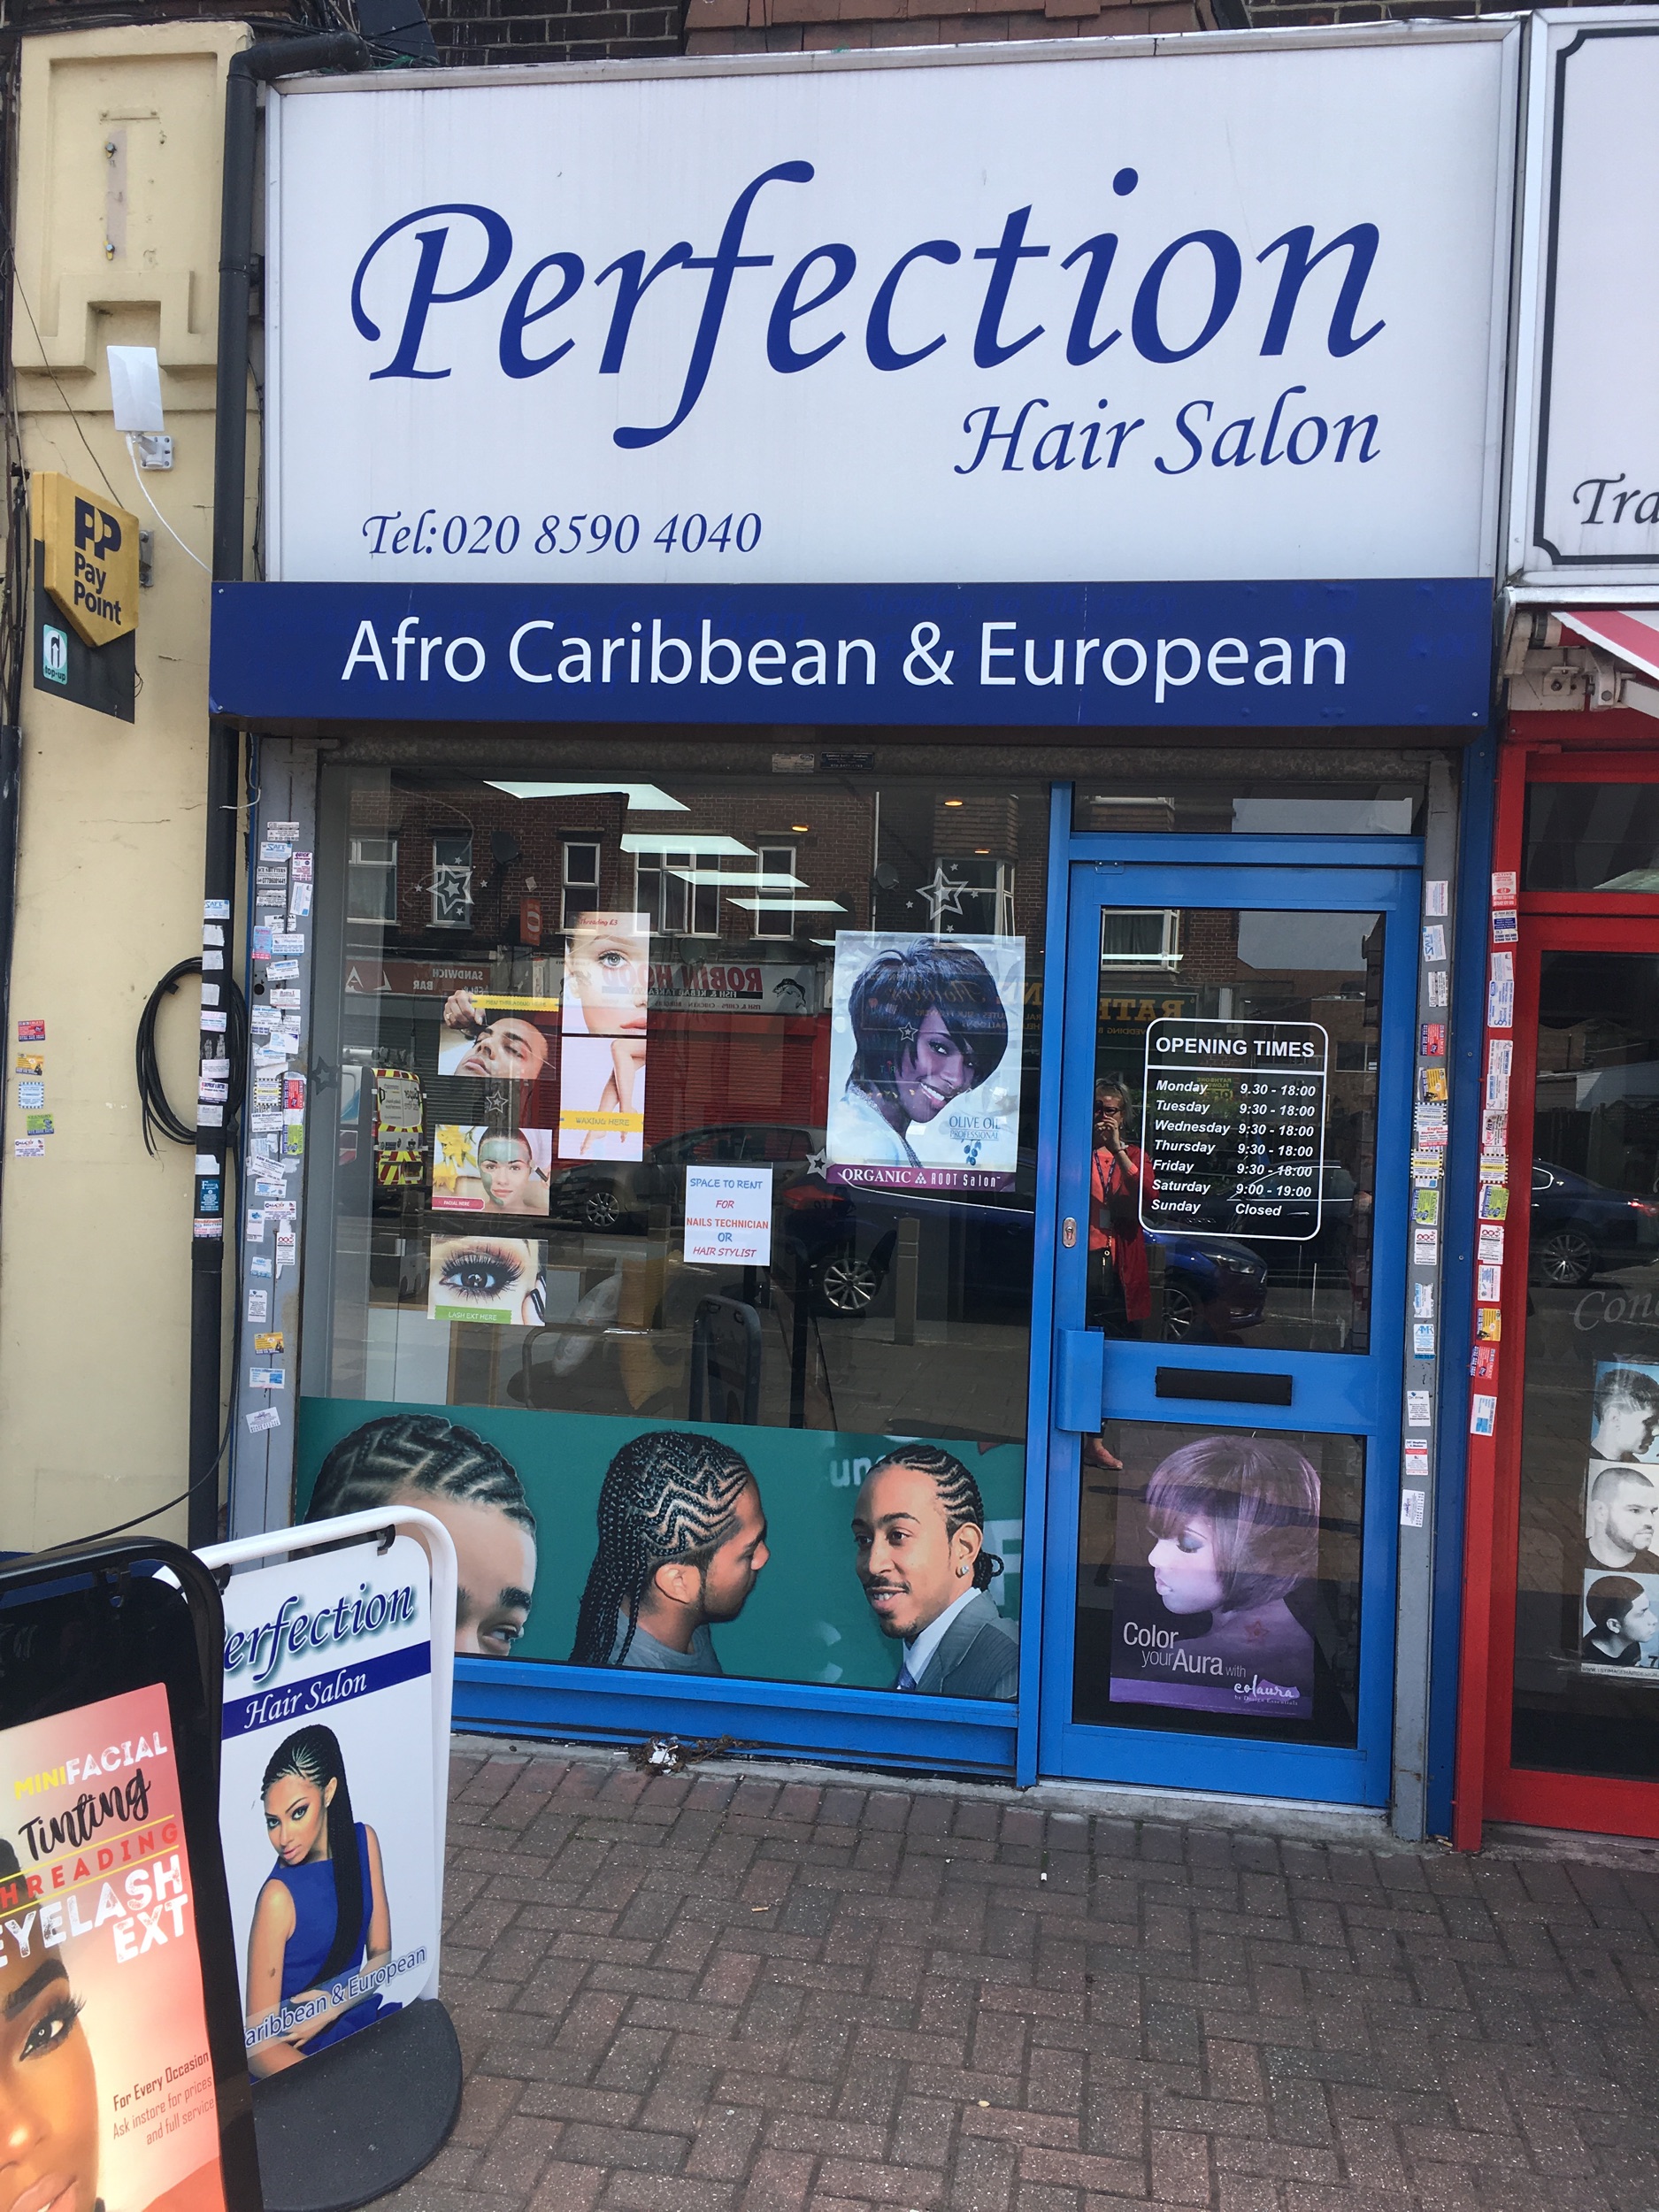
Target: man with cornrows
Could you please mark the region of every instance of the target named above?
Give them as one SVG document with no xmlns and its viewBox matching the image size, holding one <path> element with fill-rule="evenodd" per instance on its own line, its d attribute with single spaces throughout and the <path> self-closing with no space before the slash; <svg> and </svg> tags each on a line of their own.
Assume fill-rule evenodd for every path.
<svg viewBox="0 0 1659 2212">
<path fill-rule="evenodd" d="M 975 1480 L 960 1460 L 937 1446 L 912 1444 L 897 1448 L 875 1463 L 864 1481 L 852 1524 L 858 1577 L 882 1634 L 903 1644 L 904 1659 L 895 1688 L 927 1694 L 1008 1700 L 1018 1694 L 1018 1635 L 986 1592 L 1003 1563 L 984 1548 L 984 1506 Z"/>
<path fill-rule="evenodd" d="M 768 1558 L 765 1517 L 755 1477 L 739 1454 L 717 1439 L 668 1429 L 637 1435 L 618 1451 L 606 1471 L 598 1504 L 598 1547 L 581 1599 L 572 1663 L 686 1674 L 721 1675 L 710 1627 L 737 1618 Z"/>
</svg>

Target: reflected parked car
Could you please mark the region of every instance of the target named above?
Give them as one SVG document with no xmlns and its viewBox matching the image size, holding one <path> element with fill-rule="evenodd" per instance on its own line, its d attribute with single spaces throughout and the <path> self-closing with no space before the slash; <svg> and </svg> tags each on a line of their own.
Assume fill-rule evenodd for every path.
<svg viewBox="0 0 1659 2212">
<path fill-rule="evenodd" d="M 1611 1190 L 1574 1172 L 1540 1160 L 1532 1165 L 1530 1250 L 1531 1271 L 1534 1280 L 1564 1288 L 1580 1287 L 1603 1269 L 1629 1264 L 1659 1245 L 1659 1200 Z"/>
</svg>

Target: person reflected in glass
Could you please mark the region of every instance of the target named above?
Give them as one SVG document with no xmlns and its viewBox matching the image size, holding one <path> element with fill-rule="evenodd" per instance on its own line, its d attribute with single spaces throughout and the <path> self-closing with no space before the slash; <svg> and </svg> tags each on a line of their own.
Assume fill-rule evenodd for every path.
<svg viewBox="0 0 1659 2212">
<path fill-rule="evenodd" d="M 880 1167 L 921 1166 L 907 1132 L 931 1124 L 956 1100 L 987 1081 L 1003 1060 L 1009 1046 L 1009 1021 L 995 980 L 977 951 L 948 940 L 918 939 L 908 950 L 887 949 L 875 956 L 853 981 L 847 1006 L 856 1048 L 842 1096 L 832 1105 L 828 1156 L 836 1164 Z"/>
<path fill-rule="evenodd" d="M 903 1645 L 903 1660 L 895 1689 L 944 1696 L 1011 1699 L 1018 1694 L 1018 1632 L 1002 1618 L 987 1591 L 1003 1563 L 984 1548 L 984 1504 L 973 1477 L 959 1459 L 940 1447 L 912 1444 L 895 1448 L 876 1462 L 864 1479 L 852 1523 L 858 1578 L 881 1634 Z"/>
<path fill-rule="evenodd" d="M 1641 1583 L 1624 1576 L 1612 1575 L 1597 1578 L 1585 1593 L 1584 1608 L 1592 1625 L 1581 1644 L 1581 1656 L 1584 1663 L 1632 1667 L 1654 1664 L 1643 1657 L 1643 1647 L 1659 1636 L 1659 1619 Z"/>
<path fill-rule="evenodd" d="M 1185 1647 L 1190 1658 L 1214 1654 L 1229 1674 L 1293 1690 L 1310 1704 L 1314 1654 L 1312 1637 L 1285 1601 L 1317 1575 L 1320 1487 L 1318 1473 L 1294 1445 L 1274 1438 L 1234 1434 L 1206 1437 L 1178 1449 L 1161 1463 L 1147 1483 L 1146 1516 L 1154 1540 L 1148 1555 L 1158 1596 L 1168 1613 L 1179 1616 L 1210 1615 L 1210 1629 Z"/>
<path fill-rule="evenodd" d="M 1587 1563 L 1592 1570 L 1597 1567 L 1659 1576 L 1659 1557 L 1652 1549 L 1659 1518 L 1659 1488 L 1639 1469 L 1616 1464 L 1601 1467 L 1591 1478 L 1586 1525 Z"/>
<path fill-rule="evenodd" d="M 1648 1457 L 1659 1424 L 1659 1382 L 1640 1369 L 1615 1364 L 1602 1366 L 1598 1372 L 1594 1392 L 1592 1455 L 1603 1460 L 1631 1462 Z"/>
<path fill-rule="evenodd" d="M 713 1643 L 712 1627 L 737 1619 L 770 1555 L 765 1516 L 756 1479 L 740 1454 L 715 1438 L 665 1429 L 637 1435 L 615 1453 L 603 1479 L 597 1508 L 598 1545 L 581 1598 L 571 1663 L 659 1672 L 719 1676 L 724 1672 Z"/>
<path fill-rule="evenodd" d="M 1124 1083 L 1104 1078 L 1095 1085 L 1092 1133 L 1086 1325 L 1117 1339 L 1138 1338 L 1151 1312 L 1151 1286 L 1147 1246 L 1141 1218 L 1143 1187 L 1150 1194 L 1150 1176 L 1141 1148 L 1129 1141 L 1133 1118 L 1133 1099 Z M 1082 1449 L 1086 1463 L 1117 1470 L 1122 1463 L 1106 1445 L 1103 1435 L 1087 1438 Z"/>
<path fill-rule="evenodd" d="M 285 1739 L 266 1766 L 262 1788 L 265 1824 L 277 1862 L 257 1896 L 250 1934 L 246 1989 L 250 2069 L 257 2079 L 283 2071 L 400 2007 L 373 1989 L 354 1997 L 349 1981 L 373 1973 L 391 1957 L 391 1923 L 379 1840 L 373 1828 L 355 1820 L 340 1745 L 331 1729 L 312 1724 Z"/>
<path fill-rule="evenodd" d="M 536 1522 L 519 1477 L 498 1449 L 473 1431 L 429 1413 L 403 1413 L 371 1419 L 340 1440 L 325 1457 L 303 1518 L 311 1523 L 396 1503 L 428 1512 L 446 1526 L 456 1546 L 458 1584 L 455 1649 L 457 1655 L 511 1658 L 531 1609 L 537 1567 Z"/>
</svg>

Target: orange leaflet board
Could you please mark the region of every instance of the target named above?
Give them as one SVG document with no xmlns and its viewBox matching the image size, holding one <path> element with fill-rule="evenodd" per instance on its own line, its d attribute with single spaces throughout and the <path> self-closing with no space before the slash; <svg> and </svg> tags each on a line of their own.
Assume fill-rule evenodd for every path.
<svg viewBox="0 0 1659 2212">
<path fill-rule="evenodd" d="M 172 1723 L 165 1688 L 157 1684 L 0 1732 L 0 1756 L 11 1782 L 0 1847 L 0 2091 L 13 2212 L 225 2212 L 219 2123 Z"/>
</svg>

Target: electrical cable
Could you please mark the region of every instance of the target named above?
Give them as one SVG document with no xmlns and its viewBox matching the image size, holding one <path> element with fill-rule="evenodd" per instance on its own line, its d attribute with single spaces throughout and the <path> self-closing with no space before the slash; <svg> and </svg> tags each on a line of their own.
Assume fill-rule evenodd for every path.
<svg viewBox="0 0 1659 2212">
<path fill-rule="evenodd" d="M 155 1156 L 157 1134 L 195 1149 L 196 1135 L 195 1122 L 188 1124 L 174 1111 L 166 1095 L 156 1049 L 156 1024 L 162 1006 L 187 977 L 203 973 L 202 958 L 199 955 L 176 964 L 155 986 L 138 1020 L 135 1046 L 135 1074 L 143 1117 L 142 1128 L 147 1151 Z M 227 1161 L 237 1154 L 236 1126 L 243 1102 L 249 1038 L 248 1008 L 239 984 L 228 978 L 228 995 L 226 1053 L 231 1069 L 224 1112 L 225 1148 Z"/>
<path fill-rule="evenodd" d="M 158 522 L 181 550 L 205 573 L 211 573 L 209 566 L 180 537 L 159 509 L 143 481 L 137 457 L 134 434 L 127 433 L 125 442 L 133 467 L 135 485 Z"/>
</svg>

